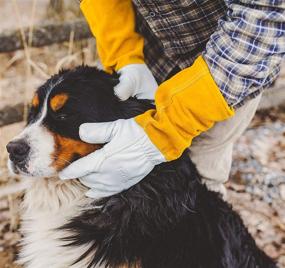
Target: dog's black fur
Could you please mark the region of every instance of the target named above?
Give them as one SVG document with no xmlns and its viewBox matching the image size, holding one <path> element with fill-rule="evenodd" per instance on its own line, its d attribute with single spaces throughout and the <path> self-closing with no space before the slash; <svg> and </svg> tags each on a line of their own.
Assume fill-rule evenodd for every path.
<svg viewBox="0 0 285 268">
<path fill-rule="evenodd" d="M 122 193 L 94 202 L 92 207 L 86 208 L 85 212 L 73 219 L 61 228 L 71 233 L 70 237 L 64 238 L 68 245 L 74 247 L 85 244 L 89 244 L 89 250 L 78 261 L 91 254 L 93 260 L 88 267 L 93 267 L 98 263 L 104 262 L 109 267 L 137 264 L 144 268 L 271 268 L 276 267 L 273 261 L 258 248 L 237 213 L 216 193 L 207 190 L 205 186 L 201 184 L 200 178 L 195 167 L 186 152 L 178 160 L 157 166 L 144 180 Z M 44 123 L 49 129 L 64 136 L 79 140 L 78 131 L 79 125 L 86 122 L 102 122 L 133 117 L 153 107 L 146 101 L 131 99 L 122 102 L 113 94 L 113 88 L 118 82 L 118 76 L 109 75 L 94 68 L 83 66 L 70 71 L 64 71 L 48 80 L 38 91 L 41 103 L 49 88 L 56 84 L 58 80 L 63 80 L 52 91 L 50 97 L 62 92 L 68 93 L 70 97 L 65 106 L 58 112 L 49 111 Z M 37 109 L 32 107 L 28 121 L 33 121 L 37 114 Z"/>
</svg>

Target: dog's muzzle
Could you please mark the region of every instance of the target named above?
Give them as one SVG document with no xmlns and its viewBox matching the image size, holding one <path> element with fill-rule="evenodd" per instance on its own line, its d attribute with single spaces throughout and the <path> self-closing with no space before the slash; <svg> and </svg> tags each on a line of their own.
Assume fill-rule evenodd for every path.
<svg viewBox="0 0 285 268">
<path fill-rule="evenodd" d="M 21 169 L 24 167 L 25 167 L 28 157 L 30 151 L 30 147 L 26 141 L 22 139 L 18 139 L 20 140 L 15 140 L 8 143 L 6 147 L 7 150 L 9 154 L 9 158 L 13 164 Z"/>
</svg>

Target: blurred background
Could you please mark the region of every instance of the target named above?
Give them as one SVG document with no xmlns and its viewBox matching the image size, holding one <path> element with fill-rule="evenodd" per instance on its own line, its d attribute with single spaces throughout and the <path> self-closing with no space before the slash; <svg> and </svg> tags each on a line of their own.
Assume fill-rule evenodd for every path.
<svg viewBox="0 0 285 268">
<path fill-rule="evenodd" d="M 0 0 L 0 149 L 0 268 L 20 267 L 15 264 L 19 241 L 21 236 L 18 230 L 20 225 L 19 214 L 21 201 L 25 187 L 25 181 L 18 177 L 9 175 L 6 165 L 7 156 L 5 147 L 8 141 L 22 129 L 27 112 L 27 105 L 35 89 L 48 78 L 62 68 L 70 68 L 80 64 L 97 65 L 96 42 L 92 37 L 88 27 L 80 11 L 78 0 Z M 228 200 L 240 214 L 260 247 L 264 249 L 270 256 L 278 261 L 280 267 L 285 267 L 285 63 L 280 76 L 271 89 L 265 92 L 258 111 L 251 125 L 237 143 L 235 147 L 231 178 L 227 185 L 229 196 Z"/>
</svg>

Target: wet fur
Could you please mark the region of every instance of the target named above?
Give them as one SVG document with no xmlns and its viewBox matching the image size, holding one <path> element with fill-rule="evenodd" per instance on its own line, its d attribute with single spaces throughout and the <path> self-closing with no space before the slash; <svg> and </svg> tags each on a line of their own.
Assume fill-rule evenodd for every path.
<svg viewBox="0 0 285 268">
<path fill-rule="evenodd" d="M 36 225 L 43 215 L 58 224 L 48 226 L 43 232 L 51 233 L 54 237 L 43 234 L 39 235 L 53 241 L 52 247 L 49 254 L 38 247 L 45 248 L 45 240 L 41 238 L 33 247 L 37 254 L 47 254 L 45 266 L 49 258 L 55 265 L 42 267 L 74 267 L 92 267 L 101 263 L 101 267 L 116 267 L 138 265 L 143 268 L 268 268 L 277 266 L 258 248 L 236 212 L 216 193 L 208 191 L 201 183 L 195 167 L 185 152 L 181 158 L 175 161 L 159 165 L 142 181 L 128 190 L 109 198 L 96 201 L 91 200 L 83 196 L 85 189 L 77 182 L 69 186 L 70 182 L 62 182 L 59 188 L 56 179 L 52 179 L 50 186 L 42 178 L 40 183 L 35 181 L 27 192 L 24 203 L 23 229 L 24 233 L 24 248 L 21 254 L 24 261 L 25 251 L 29 255 L 32 251 L 27 250 L 29 243 L 35 243 L 36 238 L 31 242 L 31 237 L 38 231 Z M 62 83 L 52 91 L 52 95 L 66 92 L 72 96 L 64 109 L 73 109 L 74 113 L 66 122 L 58 121 L 53 113 L 44 120 L 46 128 L 67 138 L 78 139 L 78 128 L 81 123 L 111 121 L 122 118 L 130 118 L 153 107 L 148 102 L 131 99 L 121 103 L 114 95 L 113 88 L 118 82 L 118 77 L 108 75 L 93 68 L 83 66 L 71 71 L 65 71 L 51 78 L 38 91 L 40 105 L 50 84 L 62 79 Z M 30 123 L 35 116 L 36 110 L 32 108 L 29 119 Z M 32 256 L 27 256 L 26 263 L 32 262 Z M 51 194 L 48 187 L 57 191 Z M 40 202 L 47 205 L 38 208 Z M 36 264 L 26 267 L 37 268 Z M 64 196 L 73 196 L 70 200 Z M 36 260 L 39 256 L 33 255 Z"/>
</svg>

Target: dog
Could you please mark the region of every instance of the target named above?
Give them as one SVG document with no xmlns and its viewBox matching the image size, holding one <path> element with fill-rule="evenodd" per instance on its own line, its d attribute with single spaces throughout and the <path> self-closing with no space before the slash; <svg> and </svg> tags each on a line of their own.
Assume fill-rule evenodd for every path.
<svg viewBox="0 0 285 268">
<path fill-rule="evenodd" d="M 18 262 L 27 268 L 89 268 L 93 267 L 144 268 L 272 268 L 277 266 L 263 251 L 259 249 L 238 215 L 229 204 L 224 201 L 219 194 L 208 190 L 201 182 L 200 177 L 186 150 L 179 159 L 158 165 L 139 183 L 129 189 L 110 197 L 98 200 L 90 199 L 84 195 L 88 189 L 77 180 L 59 181 L 57 174 L 70 163 L 104 146 L 103 144 L 91 145 L 81 141 L 78 132 L 80 124 L 88 122 L 105 122 L 130 118 L 155 107 L 148 101 L 131 98 L 122 102 L 114 95 L 114 87 L 119 83 L 119 76 L 108 74 L 93 67 L 80 66 L 72 70 L 65 70 L 53 76 L 37 90 L 32 100 L 27 124 L 24 130 L 7 145 L 9 156 L 9 170 L 26 177 L 30 184 L 25 194 L 22 206 L 22 220 L 21 231 L 23 235 Z"/>
</svg>

